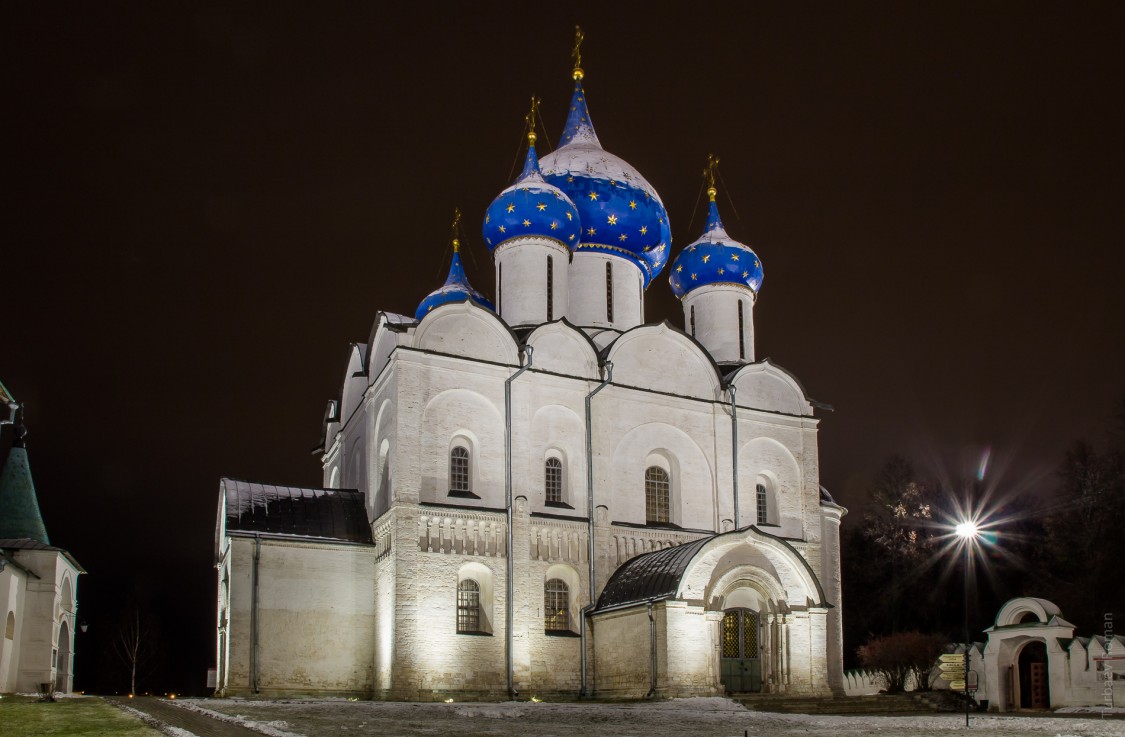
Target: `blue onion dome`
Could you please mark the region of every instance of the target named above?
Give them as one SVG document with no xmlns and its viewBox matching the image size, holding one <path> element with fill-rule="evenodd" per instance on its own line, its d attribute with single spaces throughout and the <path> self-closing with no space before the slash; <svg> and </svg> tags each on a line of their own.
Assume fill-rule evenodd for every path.
<svg viewBox="0 0 1125 737">
<path fill-rule="evenodd" d="M 514 239 L 530 236 L 554 240 L 571 249 L 577 248 L 580 237 L 580 216 L 574 203 L 557 187 L 545 181 L 541 172 L 535 146 L 536 135 L 533 131 L 528 134 L 529 143 L 524 169 L 514 184 L 502 192 L 487 209 L 482 232 L 486 243 L 492 252 L 499 246 Z"/>
<path fill-rule="evenodd" d="M 455 236 L 452 241 L 453 249 L 453 255 L 447 280 L 442 287 L 430 293 L 419 305 L 414 316 L 418 320 L 423 319 L 430 311 L 444 304 L 470 300 L 479 306 L 495 312 L 494 306 L 487 298 L 471 286 L 465 273 L 459 252 L 460 248 L 460 240 Z M 457 211 L 454 222 L 454 233 L 458 229 L 461 212 Z"/>
<path fill-rule="evenodd" d="M 709 214 L 704 234 L 680 252 L 673 264 L 669 282 L 676 297 L 681 299 L 688 293 L 702 286 L 718 284 L 735 284 L 748 286 L 756 295 L 763 281 L 763 269 L 759 258 L 750 247 L 734 240 L 727 234 L 719 216 L 716 203 L 717 191 L 712 183 L 708 190 L 709 200 Z"/>
<path fill-rule="evenodd" d="M 568 196 L 577 205 L 582 229 L 578 250 L 601 252 L 629 259 L 640 267 L 646 287 L 660 273 L 668 259 L 671 242 L 671 232 L 667 212 L 655 189 L 631 165 L 602 148 L 591 121 L 582 84 L 583 71 L 577 66 L 574 71 L 574 88 L 571 106 L 559 148 L 541 161 L 543 177 Z"/>
</svg>

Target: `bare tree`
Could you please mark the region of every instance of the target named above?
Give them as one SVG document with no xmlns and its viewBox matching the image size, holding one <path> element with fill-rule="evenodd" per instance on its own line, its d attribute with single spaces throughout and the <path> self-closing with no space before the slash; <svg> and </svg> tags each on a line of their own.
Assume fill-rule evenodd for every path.
<svg viewBox="0 0 1125 737">
<path fill-rule="evenodd" d="M 130 674 L 130 694 L 137 694 L 137 679 L 145 677 L 154 658 L 157 638 L 151 617 L 136 603 L 130 603 L 123 611 L 113 641 L 115 655 Z"/>
</svg>

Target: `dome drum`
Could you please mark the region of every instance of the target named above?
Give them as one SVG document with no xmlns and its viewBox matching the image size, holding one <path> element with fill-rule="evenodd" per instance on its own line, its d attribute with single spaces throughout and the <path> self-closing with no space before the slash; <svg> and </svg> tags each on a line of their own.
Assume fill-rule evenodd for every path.
<svg viewBox="0 0 1125 737">
<path fill-rule="evenodd" d="M 569 266 L 572 253 L 558 241 L 539 237 L 528 236 L 508 241 L 494 250 L 497 307 L 499 316 L 512 328 L 531 326 L 553 321 L 568 315 L 569 301 Z"/>
<path fill-rule="evenodd" d="M 682 301 L 684 311 L 686 331 L 704 347 L 718 364 L 741 363 L 750 363 L 754 361 L 754 340 L 753 311 L 756 295 L 741 284 L 717 283 L 698 288 L 685 295 Z"/>
<path fill-rule="evenodd" d="M 574 254 L 570 269 L 570 294 L 568 319 L 577 326 L 608 328 L 624 331 L 643 323 L 645 277 L 639 266 L 633 261 L 596 251 L 582 251 Z"/>
</svg>

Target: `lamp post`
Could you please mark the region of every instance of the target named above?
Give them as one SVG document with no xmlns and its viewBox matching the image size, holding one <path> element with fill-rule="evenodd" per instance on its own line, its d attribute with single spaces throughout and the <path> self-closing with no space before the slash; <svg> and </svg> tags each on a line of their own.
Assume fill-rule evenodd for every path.
<svg viewBox="0 0 1125 737">
<path fill-rule="evenodd" d="M 972 548 L 979 536 L 981 530 L 973 520 L 966 520 L 956 524 L 955 533 L 960 540 L 964 553 L 964 568 L 963 572 L 964 590 L 964 640 L 965 644 L 964 657 L 964 684 L 966 729 L 969 727 L 969 689 L 970 655 L 971 647 L 969 625 L 969 603 L 970 583 L 969 579 Z"/>
</svg>

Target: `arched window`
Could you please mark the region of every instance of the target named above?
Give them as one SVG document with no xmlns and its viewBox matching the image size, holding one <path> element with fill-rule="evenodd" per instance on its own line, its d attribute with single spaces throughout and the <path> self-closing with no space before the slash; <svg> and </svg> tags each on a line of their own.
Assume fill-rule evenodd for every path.
<svg viewBox="0 0 1125 737">
<path fill-rule="evenodd" d="M 9 611 L 6 619 L 5 632 L 5 639 L 14 640 L 15 624 L 14 612 Z"/>
<path fill-rule="evenodd" d="M 738 319 L 739 341 L 739 351 L 740 359 L 745 359 L 745 342 L 744 321 L 743 300 L 738 300 Z"/>
<path fill-rule="evenodd" d="M 475 579 L 464 579 L 458 584 L 457 601 L 457 633 L 482 633 L 481 618 L 481 595 L 480 586 Z"/>
<path fill-rule="evenodd" d="M 547 280 L 547 321 L 550 322 L 554 320 L 553 301 L 554 286 L 553 283 L 553 256 L 548 255 L 547 260 L 547 272 L 546 276 Z"/>
<path fill-rule="evenodd" d="M 670 478 L 668 473 L 663 469 L 657 466 L 652 466 L 645 471 L 646 523 L 666 524 L 670 522 L 669 512 L 670 488 Z"/>
<path fill-rule="evenodd" d="M 468 449 L 462 446 L 454 446 L 450 453 L 449 480 L 450 493 L 467 493 L 471 491 L 470 484 L 470 459 Z"/>
<path fill-rule="evenodd" d="M 696 332 L 695 307 L 693 304 L 690 308 L 690 335 L 695 338 Z"/>
<path fill-rule="evenodd" d="M 756 484 L 756 519 L 758 525 L 767 524 L 769 520 L 768 513 L 768 493 L 766 485 L 761 482 Z"/>
<path fill-rule="evenodd" d="M 545 491 L 547 503 L 562 503 L 563 481 L 562 463 L 558 458 L 552 457 L 546 460 L 545 465 Z"/>
<path fill-rule="evenodd" d="M 544 626 L 546 631 L 550 632 L 571 631 L 569 607 L 569 588 L 565 582 L 557 578 L 552 578 L 546 582 L 544 593 Z"/>
<path fill-rule="evenodd" d="M 614 318 L 613 307 L 613 282 L 612 265 L 608 260 L 605 264 L 606 270 L 606 292 L 607 300 L 606 304 L 607 308 L 607 322 L 612 323 Z"/>
</svg>

